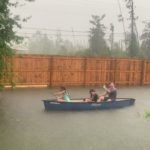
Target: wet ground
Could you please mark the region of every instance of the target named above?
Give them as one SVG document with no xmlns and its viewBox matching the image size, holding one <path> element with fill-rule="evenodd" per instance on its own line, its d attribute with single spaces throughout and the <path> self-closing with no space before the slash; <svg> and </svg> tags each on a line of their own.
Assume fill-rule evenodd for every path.
<svg viewBox="0 0 150 150">
<path fill-rule="evenodd" d="M 52 93 L 57 89 L 17 89 L 13 91 L 9 90 L 4 91 L 1 93 L 0 104 L 0 150 L 78 150 L 146 150 L 150 150 L 150 119 L 146 119 L 144 115 L 146 111 L 150 111 L 150 87 L 131 87 L 129 88 L 120 88 L 118 91 L 118 97 L 131 97 L 136 98 L 136 102 L 134 106 L 129 107 L 121 109 L 110 110 L 96 111 L 67 111 L 69 112 L 61 111 L 47 112 L 45 111 L 41 100 L 44 99 L 53 98 Z M 74 97 L 84 97 L 88 95 L 88 88 L 70 88 L 69 93 Z M 103 89 L 96 89 L 101 93 Z"/>
</svg>

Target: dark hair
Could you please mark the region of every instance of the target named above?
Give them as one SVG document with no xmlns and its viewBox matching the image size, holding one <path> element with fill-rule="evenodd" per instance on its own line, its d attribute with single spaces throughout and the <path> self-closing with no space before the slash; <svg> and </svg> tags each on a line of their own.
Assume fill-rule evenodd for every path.
<svg viewBox="0 0 150 150">
<path fill-rule="evenodd" d="M 89 92 L 92 93 L 90 92 L 95 92 L 95 90 L 94 89 L 90 89 Z"/>
<path fill-rule="evenodd" d="M 60 89 L 64 91 L 67 89 L 63 86 L 61 86 Z"/>
<path fill-rule="evenodd" d="M 96 92 L 95 91 L 94 89 L 90 89 L 89 91 L 91 99 L 92 97 L 92 92 Z"/>
</svg>

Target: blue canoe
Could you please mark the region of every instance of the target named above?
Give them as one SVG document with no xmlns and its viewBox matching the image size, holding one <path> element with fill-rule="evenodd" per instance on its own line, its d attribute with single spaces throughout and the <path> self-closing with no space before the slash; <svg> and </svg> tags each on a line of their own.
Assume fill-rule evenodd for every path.
<svg viewBox="0 0 150 150">
<path fill-rule="evenodd" d="M 44 106 L 45 106 L 45 110 L 97 110 L 108 109 L 121 108 L 129 106 L 134 104 L 135 100 L 136 99 L 130 98 L 123 98 L 121 99 L 117 99 L 116 101 L 102 102 L 89 102 L 77 101 L 73 101 L 73 100 L 70 102 L 59 102 L 55 100 L 43 100 Z"/>
</svg>

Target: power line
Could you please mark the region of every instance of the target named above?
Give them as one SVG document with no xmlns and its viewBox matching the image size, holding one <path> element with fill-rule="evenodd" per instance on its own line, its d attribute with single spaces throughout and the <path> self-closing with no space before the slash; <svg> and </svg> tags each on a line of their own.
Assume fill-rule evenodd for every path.
<svg viewBox="0 0 150 150">
<path fill-rule="evenodd" d="M 29 27 L 22 27 L 22 29 L 32 30 L 41 31 L 45 31 L 58 32 L 58 31 L 61 32 L 67 32 L 72 34 L 72 32 L 77 33 L 84 33 L 89 34 L 90 32 L 90 31 L 76 30 L 71 31 L 73 30 L 67 30 L 57 29 L 43 28 Z M 121 34 L 121 35 L 125 33 L 116 33 L 118 32 L 114 33 L 115 34 Z M 108 32 L 106 33 L 104 34 L 112 34 Z M 34 34 L 34 33 L 33 32 L 33 34 Z"/>
<path fill-rule="evenodd" d="M 99 1 L 91 1 L 93 0 L 89 1 L 87 0 L 83 1 L 79 0 L 81 1 L 72 1 L 70 0 L 68 1 L 72 3 L 64 3 L 59 1 L 59 2 L 54 1 L 56 2 L 52 4 L 59 4 L 72 5 L 74 6 L 75 4 L 79 5 L 80 3 L 81 7 L 83 4 L 83 6 L 87 5 L 92 6 L 98 6 L 98 2 L 100 4 L 105 3 L 102 1 L 97 0 Z"/>
<path fill-rule="evenodd" d="M 18 34 L 22 34 L 35 35 L 35 33 L 23 32 L 17 32 Z M 57 34 L 43 33 L 39 33 L 42 35 L 50 35 L 57 36 Z M 86 36 L 90 36 L 87 34 L 83 34 L 85 35 L 79 34 L 74 34 L 74 36 Z M 73 36 L 72 34 L 60 34 L 63 36 Z M 122 36 L 124 34 L 122 33 L 116 33 L 116 36 Z M 109 34 L 110 34 L 110 33 L 109 32 Z M 115 34 L 115 33 L 114 32 L 114 34 Z M 106 33 L 106 35 L 107 35 L 107 34 Z"/>
<path fill-rule="evenodd" d="M 33 35 L 35 34 L 32 33 L 28 33 L 22 32 L 18 32 L 18 34 Z M 42 35 L 55 36 L 57 36 L 57 34 L 40 34 Z M 61 36 L 72 36 L 72 34 L 61 34 Z M 74 35 L 75 36 L 89 36 L 87 35 L 76 35 L 78 34 Z"/>
<path fill-rule="evenodd" d="M 35 30 L 39 30 L 52 31 L 59 32 L 57 31 L 64 32 L 72 32 L 72 30 L 63 30 L 57 29 L 43 28 L 29 27 L 22 27 L 22 29 Z M 85 33 L 89 33 L 91 31 L 86 31 L 76 30 L 73 32 Z"/>
<path fill-rule="evenodd" d="M 150 20 L 143 20 L 142 23 L 149 23 L 150 21 Z"/>
</svg>

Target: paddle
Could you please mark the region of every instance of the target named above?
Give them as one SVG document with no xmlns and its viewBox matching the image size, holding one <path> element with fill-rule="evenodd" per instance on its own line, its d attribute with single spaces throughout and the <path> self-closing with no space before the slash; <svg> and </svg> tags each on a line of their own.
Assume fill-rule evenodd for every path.
<svg viewBox="0 0 150 150">
<path fill-rule="evenodd" d="M 48 93 L 51 95 L 49 96 L 54 98 L 46 98 L 48 100 L 53 101 L 57 101 L 57 98 L 55 94 L 53 93 Z"/>
</svg>

